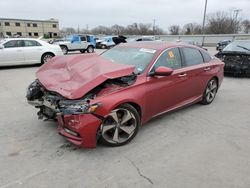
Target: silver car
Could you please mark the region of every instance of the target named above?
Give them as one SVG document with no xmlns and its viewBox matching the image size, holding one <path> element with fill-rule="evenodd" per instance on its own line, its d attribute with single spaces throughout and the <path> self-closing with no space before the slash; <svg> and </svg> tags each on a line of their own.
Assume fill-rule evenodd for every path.
<svg viewBox="0 0 250 188">
<path fill-rule="evenodd" d="M 57 55 L 63 55 L 61 48 L 57 45 L 52 45 L 48 43 L 41 40 L 36 39 L 24 38 L 7 38 L 9 39 L 4 39 L 0 41 L 0 66 L 22 65 L 25 64 L 42 64 L 47 62 L 53 57 Z"/>
</svg>

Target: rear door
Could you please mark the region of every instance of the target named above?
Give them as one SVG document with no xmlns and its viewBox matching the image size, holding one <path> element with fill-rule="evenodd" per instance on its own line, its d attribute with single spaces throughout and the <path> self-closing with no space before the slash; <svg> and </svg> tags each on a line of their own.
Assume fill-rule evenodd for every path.
<svg viewBox="0 0 250 188">
<path fill-rule="evenodd" d="M 208 81 L 211 77 L 211 72 L 213 68 L 209 62 L 209 61 L 207 56 L 206 63 L 201 52 L 201 51 L 195 48 L 189 47 L 183 47 L 179 49 L 181 49 L 181 53 L 184 61 L 184 65 L 186 74 L 189 78 L 188 87 L 189 88 L 186 92 L 187 96 L 186 94 L 187 99 L 196 99 L 202 96 L 204 90 Z"/>
<path fill-rule="evenodd" d="M 2 49 L 0 49 L 0 65 L 8 66 L 9 65 L 16 65 L 25 64 L 25 61 L 23 49 L 23 41 L 21 40 L 12 40 L 3 44 L 4 48 Z"/>
<path fill-rule="evenodd" d="M 24 50 L 23 48 L 26 63 L 30 64 L 41 63 L 41 57 L 43 53 L 43 49 L 44 47 L 38 42 L 34 40 L 24 40 Z"/>
</svg>

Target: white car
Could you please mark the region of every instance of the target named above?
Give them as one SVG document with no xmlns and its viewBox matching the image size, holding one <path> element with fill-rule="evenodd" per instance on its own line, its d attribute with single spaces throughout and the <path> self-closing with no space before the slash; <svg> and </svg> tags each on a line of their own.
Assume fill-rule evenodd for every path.
<svg viewBox="0 0 250 188">
<path fill-rule="evenodd" d="M 0 41 L 0 66 L 20 65 L 27 64 L 42 64 L 47 62 L 53 57 L 57 55 L 63 55 L 61 48 L 57 45 L 52 45 L 48 43 L 41 40 L 28 38 L 7 38 L 9 39 L 4 39 Z"/>
</svg>

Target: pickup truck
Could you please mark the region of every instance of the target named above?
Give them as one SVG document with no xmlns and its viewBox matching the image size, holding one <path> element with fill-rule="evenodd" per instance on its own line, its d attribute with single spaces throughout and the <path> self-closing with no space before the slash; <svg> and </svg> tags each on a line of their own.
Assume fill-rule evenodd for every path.
<svg viewBox="0 0 250 188">
<path fill-rule="evenodd" d="M 63 52 L 63 54 L 67 54 L 70 51 L 80 51 L 81 53 L 85 53 L 86 51 L 89 53 L 93 53 L 96 46 L 95 37 L 92 35 L 73 35 L 69 37 L 68 36 L 67 40 L 58 42 L 56 42 L 61 48 Z"/>
</svg>

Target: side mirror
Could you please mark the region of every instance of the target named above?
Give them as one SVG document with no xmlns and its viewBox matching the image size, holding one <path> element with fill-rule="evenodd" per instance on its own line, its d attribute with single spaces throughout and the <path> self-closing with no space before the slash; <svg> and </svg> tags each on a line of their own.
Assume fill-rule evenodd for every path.
<svg viewBox="0 0 250 188">
<path fill-rule="evenodd" d="M 0 49 L 4 49 L 4 45 L 0 44 Z"/>
<path fill-rule="evenodd" d="M 155 76 L 168 76 L 172 74 L 173 73 L 173 69 L 167 67 L 161 66 L 157 68 L 156 68 L 155 72 L 150 75 Z"/>
</svg>

